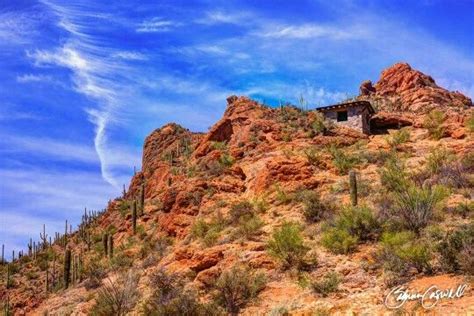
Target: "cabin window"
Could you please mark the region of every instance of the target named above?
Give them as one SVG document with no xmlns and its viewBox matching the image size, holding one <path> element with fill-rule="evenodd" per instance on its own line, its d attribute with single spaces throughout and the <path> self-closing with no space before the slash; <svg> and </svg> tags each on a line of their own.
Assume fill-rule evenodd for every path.
<svg viewBox="0 0 474 316">
<path fill-rule="evenodd" d="M 339 122 L 343 121 L 347 121 L 348 119 L 348 112 L 346 111 L 338 111 L 337 114 L 337 121 Z"/>
</svg>

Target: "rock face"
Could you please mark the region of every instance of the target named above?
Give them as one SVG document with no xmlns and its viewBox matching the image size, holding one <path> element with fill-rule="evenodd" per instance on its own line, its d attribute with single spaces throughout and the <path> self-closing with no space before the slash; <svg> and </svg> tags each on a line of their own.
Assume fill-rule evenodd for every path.
<svg viewBox="0 0 474 316">
<path fill-rule="evenodd" d="M 472 107 L 472 100 L 457 91 L 451 92 L 438 86 L 432 77 L 428 76 L 417 70 L 411 68 L 410 64 L 404 63 L 397 63 L 383 71 L 378 82 L 373 87 L 371 81 L 364 81 L 360 87 L 360 99 L 371 100 L 380 109 L 392 111 L 406 111 L 416 113 L 426 113 L 435 108 L 444 108 L 448 107 L 455 108 L 459 108 Z"/>
<path fill-rule="evenodd" d="M 356 252 L 346 255 L 332 253 L 321 245 L 322 222 L 312 223 L 304 216 L 308 207 L 320 209 L 319 202 L 305 200 L 307 189 L 319 194 L 322 201 L 331 201 L 339 210 L 350 203 L 347 173 L 342 170 L 349 160 L 359 177 L 361 202 L 375 208 L 379 206 L 383 191 L 379 171 L 387 156 L 397 150 L 409 166 L 425 168 L 428 153 L 442 146 L 461 161 L 474 151 L 474 134 L 467 127 L 473 109 L 463 109 L 471 101 L 460 94 L 450 92 L 438 87 L 430 77 L 411 69 L 407 64 L 398 64 L 383 72 L 381 80 L 375 85 L 367 81 L 362 84 L 360 97 L 375 101 L 388 100 L 371 119 L 373 123 L 388 130 L 407 126 L 409 140 L 392 149 L 388 141 L 390 135 L 365 135 L 352 128 L 321 121 L 315 111 L 304 111 L 292 106 L 270 108 L 246 97 L 229 96 L 223 117 L 205 133 L 194 133 L 174 123 L 167 124 L 153 131 L 144 142 L 141 170 L 134 175 L 125 195 L 110 201 L 106 211 L 89 230 L 92 244 L 89 248 L 76 231 L 69 239 L 69 247 L 77 254 L 83 254 L 86 265 L 96 259 L 108 274 L 103 283 L 133 262 L 132 269 L 142 275 L 138 288 L 143 301 L 156 284 L 149 284 L 148 276 L 155 269 L 161 268 L 185 277 L 186 288 L 196 290 L 201 301 L 208 302 L 215 294 L 215 284 L 221 273 L 241 264 L 264 274 L 268 282 L 264 290 L 241 310 L 242 315 L 290 314 L 295 315 L 331 314 L 382 315 L 386 313 L 382 296 L 388 289 L 383 278 L 384 270 L 375 255 L 381 245 L 374 242 L 358 244 Z M 23 260 L 20 273 L 14 274 L 15 288 L 7 289 L 0 281 L 0 307 L 7 294 L 16 315 L 81 315 L 90 314 L 98 290 L 87 290 L 80 281 L 69 289 L 48 293 L 44 292 L 46 271 L 40 270 L 32 260 Z M 300 224 L 305 245 L 309 247 L 308 264 L 302 276 L 309 281 L 321 280 L 327 273 L 336 271 L 341 277 L 340 290 L 325 297 L 301 286 L 296 274 L 282 269 L 281 262 L 268 251 L 269 241 L 286 220 Z M 444 132 L 441 140 L 430 139 L 423 125 L 424 111 L 435 107 L 448 114 L 443 124 Z M 102 255 L 102 233 L 113 231 L 115 255 L 121 269 L 109 269 L 112 260 Z M 133 234 L 130 207 L 132 200 L 140 200 L 142 186 L 145 190 L 144 211 L 137 218 L 137 232 Z M 473 289 L 465 300 L 444 303 L 445 312 L 459 314 L 472 305 Z M 453 211 L 444 225 L 451 231 L 458 224 Z M 460 191 L 448 204 L 468 200 L 465 196 L 468 191 Z M 64 250 L 63 245 L 56 244 L 52 247 L 60 259 Z M 141 315 L 141 303 L 129 314 Z M 423 275 L 414 270 L 414 277 L 419 280 Z M 441 280 L 457 280 L 446 274 Z M 237 213 L 244 214 L 235 221 Z"/>
</svg>

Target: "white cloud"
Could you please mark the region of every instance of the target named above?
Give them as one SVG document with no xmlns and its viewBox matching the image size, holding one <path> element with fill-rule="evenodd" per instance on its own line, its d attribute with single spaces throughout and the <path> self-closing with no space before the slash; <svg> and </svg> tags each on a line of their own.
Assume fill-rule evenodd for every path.
<svg viewBox="0 0 474 316">
<path fill-rule="evenodd" d="M 16 77 L 16 81 L 20 83 L 40 82 L 49 82 L 53 79 L 49 76 L 32 74 L 22 74 L 24 75 L 19 75 Z"/>
<path fill-rule="evenodd" d="M 227 12 L 220 10 L 211 11 L 205 12 L 204 16 L 195 20 L 196 23 L 205 25 L 228 24 L 234 24 L 238 25 L 244 22 L 251 23 L 253 15 L 248 12 Z"/>
<path fill-rule="evenodd" d="M 141 53 L 132 51 L 120 51 L 112 54 L 112 57 L 126 60 L 132 60 L 143 61 L 148 59 L 149 58 L 145 55 Z"/>
<path fill-rule="evenodd" d="M 32 155 L 37 155 L 44 156 L 50 159 L 64 161 L 72 161 L 95 164 L 99 162 L 98 157 L 93 147 L 70 142 L 61 141 L 56 139 L 22 136 L 6 135 L 0 139 L 3 148 L 0 152 L 6 153 L 17 152 L 21 152 L 28 153 Z"/>
<path fill-rule="evenodd" d="M 136 32 L 141 33 L 147 33 L 166 32 L 181 25 L 181 23 L 174 22 L 169 20 L 166 20 L 160 17 L 155 17 L 148 20 L 144 21 L 137 27 Z"/>
<path fill-rule="evenodd" d="M 269 27 L 268 29 L 261 33 L 256 33 L 263 37 L 278 38 L 301 39 L 317 38 L 326 37 L 339 40 L 346 39 L 352 39 L 360 37 L 361 34 L 359 34 L 352 29 L 344 29 L 339 27 L 323 25 L 313 24 L 305 24 L 301 25 L 277 25 Z"/>
</svg>

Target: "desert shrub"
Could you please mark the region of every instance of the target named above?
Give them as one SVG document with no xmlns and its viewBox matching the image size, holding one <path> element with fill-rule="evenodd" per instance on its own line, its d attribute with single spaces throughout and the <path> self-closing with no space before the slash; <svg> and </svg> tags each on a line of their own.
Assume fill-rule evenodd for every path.
<svg viewBox="0 0 474 316">
<path fill-rule="evenodd" d="M 337 291 L 339 285 L 341 281 L 341 278 L 339 274 L 335 272 L 328 272 L 321 280 L 313 281 L 311 284 L 312 289 L 317 293 L 321 294 L 324 297 L 333 292 Z"/>
<path fill-rule="evenodd" d="M 292 222 L 285 222 L 282 226 L 274 231 L 271 238 L 268 243 L 268 250 L 271 255 L 280 261 L 285 269 L 294 266 L 300 266 L 306 253 L 309 249 L 304 244 L 304 242 L 299 225 Z"/>
<path fill-rule="evenodd" d="M 315 167 L 319 167 L 323 160 L 323 157 L 320 151 L 318 151 L 313 147 L 309 148 L 308 148 L 303 151 L 304 155 L 306 158 L 309 164 L 315 166 Z"/>
<path fill-rule="evenodd" d="M 36 260 L 36 264 L 41 271 L 45 271 L 48 267 L 48 262 L 49 258 L 47 253 L 45 252 L 41 252 L 37 254 Z"/>
<path fill-rule="evenodd" d="M 344 254 L 348 253 L 354 250 L 360 241 L 374 240 L 378 238 L 381 228 L 380 224 L 376 218 L 372 210 L 366 206 L 349 206 L 342 209 L 340 213 L 333 220 L 323 227 L 322 242 L 323 246 L 335 253 Z"/>
<path fill-rule="evenodd" d="M 231 206 L 230 211 L 230 218 L 231 222 L 236 223 L 240 220 L 239 219 L 245 216 L 252 216 L 254 213 L 254 208 L 252 204 L 248 201 L 241 201 Z"/>
<path fill-rule="evenodd" d="M 206 222 L 203 218 L 198 218 L 194 223 L 191 228 L 191 235 L 192 237 L 200 239 L 201 242 L 208 247 L 214 245 L 217 241 L 220 235 L 220 234 L 224 227 L 224 220 L 218 217 L 211 219 L 211 222 Z"/>
<path fill-rule="evenodd" d="M 418 234 L 422 228 L 426 226 L 432 218 L 433 214 L 447 194 L 447 192 L 443 186 L 421 186 L 417 185 L 410 178 L 403 165 L 399 162 L 390 159 L 380 173 L 382 185 L 387 189 L 388 198 L 392 203 L 388 210 L 389 219 L 401 225 L 400 226 L 413 231 Z"/>
<path fill-rule="evenodd" d="M 456 230 L 447 234 L 444 239 L 440 242 L 437 248 L 440 255 L 440 261 L 443 269 L 449 272 L 456 272 L 461 271 L 472 272 L 472 267 L 466 267 L 465 263 L 473 260 L 465 258 L 465 254 L 472 253 L 472 247 L 474 243 L 474 224 L 467 225 L 462 226 Z"/>
<path fill-rule="evenodd" d="M 179 275 L 171 273 L 167 273 L 163 268 L 159 268 L 150 275 L 149 287 L 151 291 L 151 295 L 146 301 L 143 306 L 143 314 L 151 316 L 188 315 L 204 316 L 207 315 L 217 315 L 216 309 L 212 309 L 207 305 L 203 304 L 199 301 L 195 291 L 185 287 L 185 282 Z"/>
<path fill-rule="evenodd" d="M 235 161 L 235 160 L 230 154 L 226 153 L 225 153 L 221 155 L 218 161 L 220 165 L 224 167 L 225 168 L 231 167 Z"/>
<path fill-rule="evenodd" d="M 158 260 L 162 258 L 166 254 L 168 247 L 172 244 L 172 240 L 168 237 L 163 236 L 159 236 L 156 240 L 151 238 L 146 239 L 142 244 L 140 251 L 140 258 L 143 259 L 151 255 L 152 255 Z"/>
<path fill-rule="evenodd" d="M 84 285 L 87 290 L 93 289 L 99 287 L 102 283 L 102 279 L 106 277 L 107 273 L 105 267 L 100 263 L 100 259 L 97 257 L 93 257 L 90 261 L 85 267 L 83 271 L 83 276 L 86 280 L 84 281 Z"/>
<path fill-rule="evenodd" d="M 335 166 L 339 174 L 340 174 L 344 175 L 348 173 L 348 171 L 358 164 L 358 160 L 356 156 L 350 155 L 346 153 L 342 150 L 334 146 L 333 146 L 329 148 L 329 151 L 332 157 L 334 166 Z"/>
<path fill-rule="evenodd" d="M 416 268 L 419 272 L 426 271 L 431 272 L 430 260 L 432 256 L 430 248 L 427 243 L 419 238 L 412 231 L 403 231 L 401 232 L 386 232 L 382 235 L 381 242 L 382 247 L 378 254 L 379 259 L 386 270 L 394 272 L 401 275 L 405 274 L 410 268 Z"/>
<path fill-rule="evenodd" d="M 133 258 L 129 257 L 127 254 L 122 251 L 116 251 L 110 262 L 112 267 L 115 269 L 126 269 L 130 268 L 133 264 Z"/>
<path fill-rule="evenodd" d="M 216 295 L 215 300 L 222 306 L 232 315 L 237 315 L 240 309 L 246 305 L 250 300 L 255 298 L 261 290 L 265 288 L 266 281 L 264 273 L 258 273 L 249 267 L 236 265 L 229 270 L 222 272 L 215 285 Z"/>
<path fill-rule="evenodd" d="M 116 280 L 109 279 L 98 291 L 98 294 L 96 299 L 96 303 L 91 312 L 92 315 L 101 315 L 105 316 L 118 315 L 125 315 L 133 309 L 139 297 L 139 294 L 137 289 L 138 281 L 138 276 L 130 272 L 126 274 L 119 275 Z"/>
<path fill-rule="evenodd" d="M 431 150 L 430 154 L 427 158 L 427 164 L 426 166 L 428 171 L 432 174 L 438 174 L 442 169 L 446 165 L 453 160 L 453 158 L 452 154 L 447 151 L 446 149 L 442 148 L 441 149 L 437 148 L 432 150 Z"/>
<path fill-rule="evenodd" d="M 316 112 L 314 115 L 313 120 L 310 124 L 311 129 L 310 132 L 309 137 L 313 137 L 316 135 L 324 135 L 331 127 L 329 122 L 327 121 L 322 113 Z"/>
<path fill-rule="evenodd" d="M 410 139 L 410 134 L 408 130 L 404 128 L 401 129 L 396 131 L 386 138 L 386 140 L 389 146 L 394 149 L 398 148 L 401 144 L 408 142 Z"/>
<path fill-rule="evenodd" d="M 474 275 L 474 242 L 473 244 L 472 240 L 470 244 L 464 244 L 462 248 L 458 259 L 459 263 L 460 269 L 462 272 L 470 275 Z"/>
<path fill-rule="evenodd" d="M 227 150 L 227 143 L 225 142 L 221 142 L 215 141 L 217 142 L 212 142 L 211 144 L 211 148 L 217 150 Z"/>
<path fill-rule="evenodd" d="M 446 196 L 446 190 L 441 186 L 427 187 L 425 188 L 412 185 L 399 192 L 394 192 L 393 217 L 398 220 L 404 227 L 417 233 L 429 223 L 433 216 L 433 213 L 437 206 Z"/>
<path fill-rule="evenodd" d="M 460 203 L 455 207 L 454 212 L 465 218 L 469 217 L 470 215 L 474 213 L 474 201 L 466 201 L 461 203 Z"/>
<path fill-rule="evenodd" d="M 275 186 L 276 198 L 278 204 L 285 204 L 285 205 L 290 203 L 293 201 L 294 197 L 292 194 L 287 192 L 278 185 Z"/>
<path fill-rule="evenodd" d="M 438 140 L 444 136 L 445 130 L 443 126 L 442 126 L 445 120 L 445 116 L 444 113 L 438 110 L 432 110 L 429 114 L 425 116 L 425 118 L 423 122 L 423 127 L 427 129 L 429 134 L 431 138 Z"/>
<path fill-rule="evenodd" d="M 326 200 L 322 200 L 317 192 L 308 190 L 303 191 L 298 193 L 296 198 L 298 201 L 303 203 L 303 214 L 308 222 L 317 222 L 321 220 L 329 217 L 335 210 L 335 206 L 330 202 Z"/>
<path fill-rule="evenodd" d="M 238 225 L 234 233 L 234 238 L 243 238 L 248 240 L 257 235 L 261 234 L 261 228 L 263 227 L 264 223 L 257 214 L 247 215 L 240 218 L 238 222 Z"/>
<path fill-rule="evenodd" d="M 467 120 L 466 122 L 466 126 L 470 132 L 474 132 L 474 112 L 471 112 L 470 116 Z"/>
<path fill-rule="evenodd" d="M 258 213 L 265 213 L 268 209 L 270 206 L 265 197 L 265 196 L 261 197 L 257 197 L 253 199 L 252 200 L 251 202 L 255 211 Z"/>
<path fill-rule="evenodd" d="M 328 227 L 323 231 L 321 242 L 323 246 L 332 252 L 338 254 L 346 254 L 356 249 L 358 242 L 358 237 L 350 235 L 350 233 L 343 229 L 335 227 Z"/>
</svg>

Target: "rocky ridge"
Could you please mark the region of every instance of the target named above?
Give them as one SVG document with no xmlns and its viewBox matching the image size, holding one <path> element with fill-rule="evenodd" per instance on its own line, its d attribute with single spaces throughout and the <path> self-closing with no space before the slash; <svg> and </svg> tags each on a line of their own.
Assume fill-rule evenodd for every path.
<svg viewBox="0 0 474 316">
<path fill-rule="evenodd" d="M 374 255 L 380 246 L 374 242 L 361 243 L 353 253 L 335 254 L 320 245 L 320 237 L 324 225 L 320 222 L 308 223 L 303 215 L 304 205 L 289 196 L 303 189 L 318 192 L 322 198 L 334 201 L 338 206 L 350 204 L 350 198 L 346 187 L 347 175 L 337 167 L 331 147 L 336 146 L 349 153 L 364 156 L 355 167 L 366 190 L 361 198 L 364 203 L 378 210 L 377 194 L 382 184 L 378 173 L 381 162 L 376 158 L 393 149 L 386 139 L 397 131 L 389 129 L 387 135 L 364 135 L 356 131 L 338 126 L 329 126 L 323 130 L 314 127 L 320 118 L 315 111 L 306 112 L 294 107 L 271 108 L 245 97 L 230 96 L 227 100 L 227 107 L 221 119 L 205 134 L 192 132 L 176 124 L 168 124 L 152 132 L 145 140 L 143 153 L 142 170 L 134 175 L 124 196 L 110 202 L 106 211 L 91 230 L 99 245 L 100 236 L 105 231 L 113 232 L 117 249 L 116 257 L 128 258 L 129 264 L 108 270 L 108 276 L 114 278 L 122 269 L 139 271 L 140 303 L 149 296 L 150 278 L 157 269 L 163 268 L 184 278 L 188 287 L 196 290 L 201 301 L 212 301 L 215 282 L 221 274 L 239 263 L 265 274 L 267 282 L 256 298 L 241 308 L 240 313 L 244 315 L 282 314 L 307 315 L 317 312 L 331 314 L 388 314 L 382 300 L 388 289 L 387 276 Z M 404 64 L 397 64 L 382 72 L 380 80 L 374 85 L 367 81 L 362 84 L 360 98 L 378 105 L 378 113 L 371 119 L 383 126 L 406 126 L 410 139 L 395 148 L 406 160 L 407 165 L 414 170 L 422 169 L 431 150 L 441 146 L 460 159 L 468 156 L 474 150 L 474 138 L 468 122 L 472 117 L 472 101 L 458 92 L 450 92 L 438 86 L 432 78 Z M 23 268 L 39 275 L 30 280 L 25 272 L 16 277 L 16 287 L 7 290 L 0 285 L 0 299 L 9 295 L 15 314 L 86 314 L 90 312 L 98 295 L 97 289 L 87 290 L 84 281 L 70 289 L 44 294 L 44 271 L 38 271 L 29 261 Z M 274 231 L 282 226 L 286 220 L 302 224 L 305 242 L 316 254 L 317 264 L 305 273 L 284 270 L 279 261 L 268 253 L 268 242 Z M 240 226 L 232 223 L 225 225 L 211 241 L 197 237 L 196 228 L 199 221 L 210 223 L 217 221 L 226 222 L 232 217 L 233 206 L 249 200 L 255 208 L 261 208 L 258 215 L 262 223 L 250 237 L 239 235 Z M 451 285 L 470 281 L 462 275 L 448 275 L 441 269 L 434 270 L 434 275 L 418 271 L 412 272 L 404 282 L 415 286 L 429 284 L 432 279 Z M 339 290 L 326 296 L 315 293 L 301 282 L 301 277 L 317 280 L 334 270 L 343 278 Z M 437 312 L 472 313 L 473 293 L 472 288 L 454 304 L 448 301 L 440 302 Z M 448 113 L 442 123 L 442 136 L 437 140 L 430 138 L 424 121 L 429 112 L 438 108 Z M 139 232 L 133 237 L 129 202 L 141 195 L 139 190 L 144 190 L 145 203 L 143 213 L 138 219 Z M 446 210 L 473 198 L 472 186 L 455 190 L 446 200 Z M 449 231 L 467 221 L 447 212 L 442 223 L 444 229 Z M 159 255 L 144 246 L 164 239 L 171 241 Z M 70 247 L 81 247 L 81 241 L 73 234 Z M 142 314 L 141 304 L 136 304 L 130 314 Z M 93 261 L 97 255 L 92 249 L 85 262 Z M 416 304 L 408 304 L 406 310 L 420 310 Z M 61 253 L 61 247 L 55 244 L 52 248 Z M 103 258 L 100 263 L 106 265 L 109 259 Z"/>
</svg>

